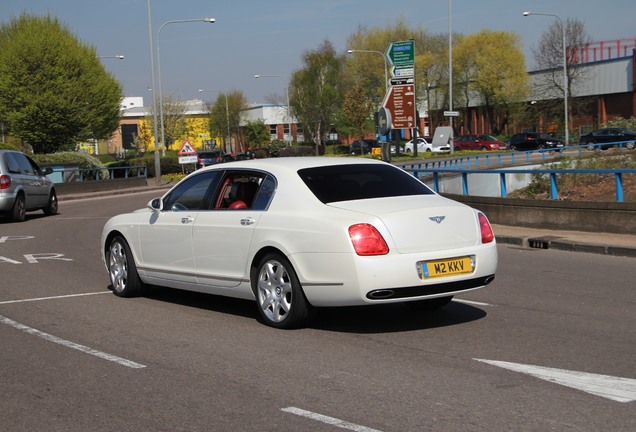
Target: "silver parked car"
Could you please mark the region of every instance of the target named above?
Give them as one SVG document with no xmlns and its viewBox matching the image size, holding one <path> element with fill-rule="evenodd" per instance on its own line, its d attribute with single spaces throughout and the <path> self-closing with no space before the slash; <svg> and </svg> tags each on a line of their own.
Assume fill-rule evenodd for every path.
<svg viewBox="0 0 636 432">
<path fill-rule="evenodd" d="M 58 202 L 53 182 L 45 176 L 53 171 L 49 168 L 43 170 L 28 156 L 21 152 L 10 150 L 0 150 L 0 214 L 8 215 L 13 221 L 24 221 L 28 211 L 42 210 L 47 215 L 58 214 Z"/>
</svg>

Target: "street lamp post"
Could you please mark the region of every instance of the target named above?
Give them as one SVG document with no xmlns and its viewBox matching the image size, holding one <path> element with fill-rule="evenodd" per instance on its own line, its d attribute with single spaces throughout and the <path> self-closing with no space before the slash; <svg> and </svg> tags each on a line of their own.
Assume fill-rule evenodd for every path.
<svg viewBox="0 0 636 432">
<path fill-rule="evenodd" d="M 449 46 L 449 110 L 452 114 L 453 108 L 453 79 L 452 56 L 452 0 L 449 0 L 449 36 L 448 40 Z M 454 138 L 453 119 L 452 115 L 449 117 L 450 130 L 449 137 L 449 142 L 451 150 L 451 153 L 454 153 Z"/>
<path fill-rule="evenodd" d="M 154 155 L 154 165 L 155 181 L 156 185 L 160 185 L 161 177 L 161 172 L 160 155 L 158 147 L 157 113 L 157 108 L 156 103 L 157 103 L 155 91 L 156 87 L 155 82 L 155 65 L 154 60 L 153 37 L 151 13 L 151 5 L 150 0 L 147 0 L 148 29 L 149 33 L 150 62 L 151 64 L 151 87 L 153 102 L 153 109 Z"/>
<path fill-rule="evenodd" d="M 388 93 L 388 75 L 387 70 L 388 68 L 386 55 L 380 51 L 370 50 L 369 50 L 347 49 L 349 50 L 346 51 L 350 54 L 357 53 L 376 53 L 382 56 L 384 61 L 385 86 L 385 93 Z"/>
<path fill-rule="evenodd" d="M 161 25 L 157 33 L 157 66 L 159 86 L 159 101 L 161 137 L 162 152 L 165 156 L 165 142 L 164 129 L 163 108 L 162 87 L 161 72 L 160 49 L 160 37 L 161 31 L 165 26 L 169 24 L 180 23 L 199 22 L 214 23 L 216 19 L 212 18 L 204 18 L 202 19 L 196 19 L 176 20 L 168 21 Z"/>
<path fill-rule="evenodd" d="M 290 144 L 293 140 L 293 138 L 290 111 L 288 85 L 285 85 L 287 105 L 287 115 L 288 125 L 290 137 Z M 255 80 L 256 79 L 261 78 L 279 78 L 284 81 L 283 77 L 279 75 L 265 75 L 258 74 L 254 75 Z"/>
<path fill-rule="evenodd" d="M 565 26 L 562 20 L 558 15 L 546 13 L 540 13 L 528 11 L 523 12 L 523 16 L 538 15 L 555 17 L 558 20 L 562 31 L 562 40 L 563 62 L 563 81 L 564 103 L 564 114 L 565 136 L 565 146 L 569 145 L 569 121 L 568 98 L 568 87 L 567 64 L 566 39 L 566 31 Z"/>
<path fill-rule="evenodd" d="M 231 149 L 231 138 L 230 131 L 229 110 L 229 106 L 227 94 L 217 90 L 211 90 L 199 89 L 198 91 L 199 93 L 206 92 L 212 92 L 222 94 L 225 96 L 226 108 L 227 133 L 227 141 L 225 146 L 226 148 L 223 150 L 227 151 L 227 147 L 227 143 L 230 143 L 230 151 Z"/>
</svg>

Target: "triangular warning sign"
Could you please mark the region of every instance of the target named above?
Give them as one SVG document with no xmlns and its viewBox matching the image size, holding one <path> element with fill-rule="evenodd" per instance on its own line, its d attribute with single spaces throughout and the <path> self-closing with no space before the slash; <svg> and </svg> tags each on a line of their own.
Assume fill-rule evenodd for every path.
<svg viewBox="0 0 636 432">
<path fill-rule="evenodd" d="M 196 154 L 197 152 L 187 140 L 186 140 L 178 152 L 179 155 L 189 155 Z"/>
</svg>

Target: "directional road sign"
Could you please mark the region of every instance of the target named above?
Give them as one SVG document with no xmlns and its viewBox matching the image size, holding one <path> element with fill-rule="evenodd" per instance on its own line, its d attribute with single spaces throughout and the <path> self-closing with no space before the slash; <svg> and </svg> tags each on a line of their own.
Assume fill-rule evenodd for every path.
<svg viewBox="0 0 636 432">
<path fill-rule="evenodd" d="M 408 85 L 395 85 L 390 87 L 387 95 L 382 105 L 389 110 L 391 114 L 392 124 L 392 129 L 408 129 L 417 127 L 416 122 L 415 85 L 412 84 Z"/>
<path fill-rule="evenodd" d="M 396 78 L 412 77 L 414 74 L 414 40 L 408 41 L 392 42 L 387 49 L 386 56 L 392 65 L 391 70 L 391 77 Z"/>
</svg>

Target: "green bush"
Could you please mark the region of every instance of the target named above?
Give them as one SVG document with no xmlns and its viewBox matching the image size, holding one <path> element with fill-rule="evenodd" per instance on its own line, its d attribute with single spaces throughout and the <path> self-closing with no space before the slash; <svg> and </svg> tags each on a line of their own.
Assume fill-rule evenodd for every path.
<svg viewBox="0 0 636 432">
<path fill-rule="evenodd" d="M 0 149 L 5 150 L 18 150 L 18 148 L 10 144 L 6 143 L 0 143 Z"/>
<path fill-rule="evenodd" d="M 280 152 L 280 151 L 284 150 L 287 146 L 288 145 L 284 142 L 279 140 L 272 140 L 266 147 L 269 153 L 270 157 L 278 157 Z"/>
</svg>

